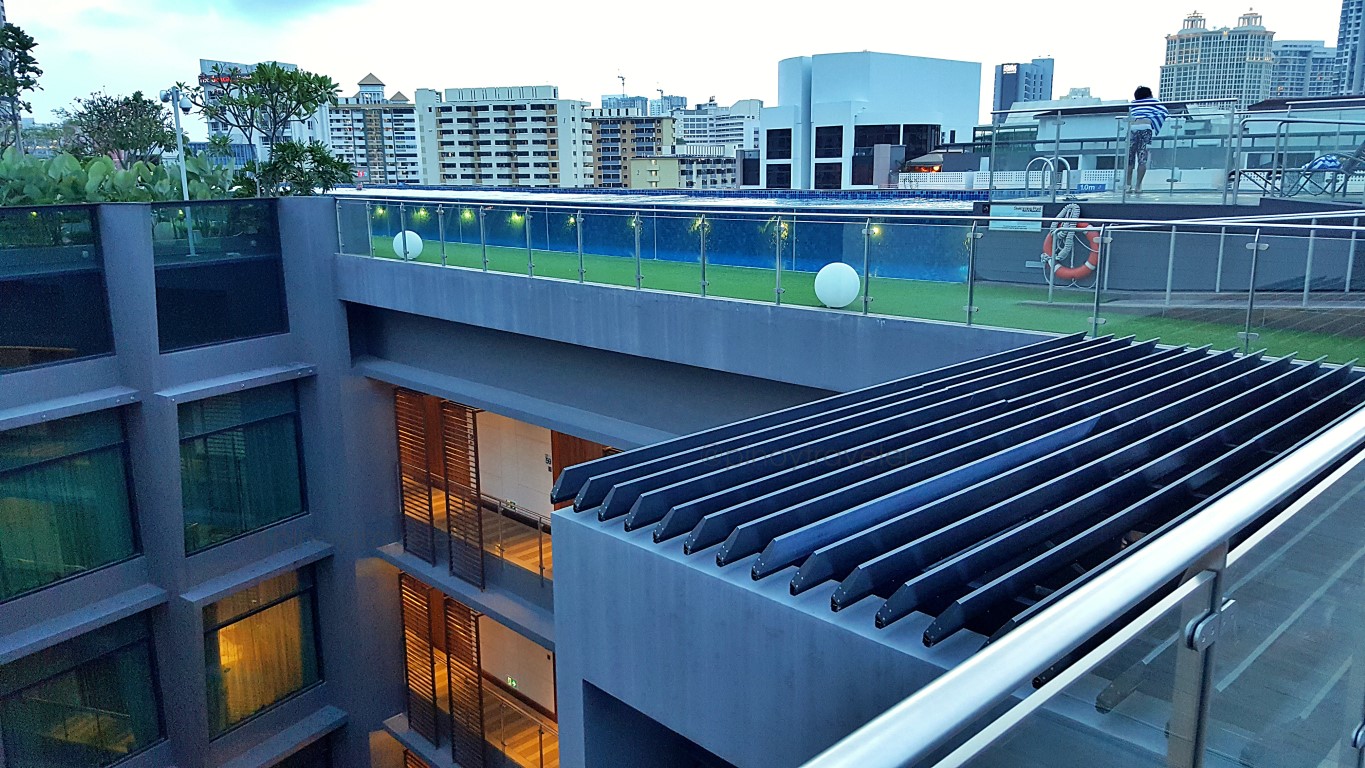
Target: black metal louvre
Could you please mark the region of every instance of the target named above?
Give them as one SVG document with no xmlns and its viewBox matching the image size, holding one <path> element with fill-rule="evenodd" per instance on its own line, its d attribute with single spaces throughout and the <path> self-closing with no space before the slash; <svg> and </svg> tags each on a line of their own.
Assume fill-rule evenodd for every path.
<svg viewBox="0 0 1365 768">
<path fill-rule="evenodd" d="M 965 629 L 996 637 L 1142 545 L 1365 402 L 1365 380 L 1351 367 L 1186 348 L 1158 349 L 1154 342 L 1072 336 L 1051 340 L 570 467 L 561 475 L 551 497 L 631 529 L 653 526 L 653 541 L 713 556 L 721 567 L 752 557 L 753 579 L 789 573 L 792 594 L 831 583 L 833 611 L 866 599 L 880 600 L 875 622 L 882 628 L 916 612 L 933 618 L 923 640 L 931 646 Z"/>
</svg>

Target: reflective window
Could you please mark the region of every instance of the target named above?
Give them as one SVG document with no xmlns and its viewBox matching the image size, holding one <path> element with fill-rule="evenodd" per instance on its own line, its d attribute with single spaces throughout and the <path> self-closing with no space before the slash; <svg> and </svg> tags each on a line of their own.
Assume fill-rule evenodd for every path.
<svg viewBox="0 0 1365 768">
<path fill-rule="evenodd" d="M 205 647 L 209 723 L 211 735 L 216 737 L 263 710 L 322 680 L 316 625 L 315 589 L 311 567 L 299 571 L 286 573 L 236 593 L 204 609 Z"/>
<path fill-rule="evenodd" d="M 279 235 L 272 200 L 246 200 L 230 202 L 156 204 L 152 206 L 158 326 L 161 352 L 165 352 L 285 332 L 288 328 Z"/>
<path fill-rule="evenodd" d="M 842 185 L 842 163 L 835 162 L 829 163 L 815 163 L 814 184 L 814 189 L 840 189 Z"/>
<path fill-rule="evenodd" d="M 0 208 L 0 371 L 111 353 L 113 348 L 100 248 L 93 208 L 52 206 L 35 208 Z"/>
<path fill-rule="evenodd" d="M 774 160 L 791 159 L 792 155 L 792 129 L 768 129 L 767 134 L 767 157 Z"/>
<path fill-rule="evenodd" d="M 843 126 L 822 126 L 815 129 L 815 158 L 837 158 L 842 156 L 843 148 Z"/>
<path fill-rule="evenodd" d="M 192 553 L 304 512 L 304 499 L 295 383 L 288 382 L 186 403 L 179 408 L 182 493 L 186 551 Z"/>
<path fill-rule="evenodd" d="M 766 187 L 770 189 L 791 189 L 791 166 L 787 164 L 768 164 L 767 169 L 767 180 Z"/>
<path fill-rule="evenodd" d="M 117 411 L 105 411 L 47 422 L 0 433 L 0 601 L 91 569 L 129 558 L 137 552 L 123 428 Z"/>
<path fill-rule="evenodd" d="M 159 742 L 164 736 L 149 625 L 145 615 L 131 617 L 0 667 L 0 726 L 5 766 L 93 768 L 114 764 Z"/>
</svg>

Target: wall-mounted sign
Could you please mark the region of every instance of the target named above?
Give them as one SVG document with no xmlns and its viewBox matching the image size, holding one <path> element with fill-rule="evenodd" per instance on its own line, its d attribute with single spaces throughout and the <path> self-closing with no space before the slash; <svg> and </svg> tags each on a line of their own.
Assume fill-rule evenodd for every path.
<svg viewBox="0 0 1365 768">
<path fill-rule="evenodd" d="M 1040 232 L 1042 228 L 1043 205 L 1031 205 L 1008 204 L 992 203 L 990 213 L 993 218 L 990 220 L 989 229 L 994 230 Z M 1002 217 L 1018 219 L 1035 219 L 1038 221 L 1003 221 L 993 217 Z"/>
</svg>

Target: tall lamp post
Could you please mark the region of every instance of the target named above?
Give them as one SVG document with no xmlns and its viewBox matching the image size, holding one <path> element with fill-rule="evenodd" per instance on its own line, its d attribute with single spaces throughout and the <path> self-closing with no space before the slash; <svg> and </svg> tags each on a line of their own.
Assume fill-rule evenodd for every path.
<svg viewBox="0 0 1365 768">
<path fill-rule="evenodd" d="M 188 97 L 182 93 L 177 85 L 160 92 L 160 99 L 163 104 L 171 104 L 179 161 L 179 169 L 182 191 L 182 201 L 190 202 L 187 177 L 186 158 L 181 120 L 181 113 L 188 115 L 193 104 Z M 187 205 L 185 211 L 189 252 L 192 258 L 195 254 L 194 231 L 192 212 Z"/>
</svg>

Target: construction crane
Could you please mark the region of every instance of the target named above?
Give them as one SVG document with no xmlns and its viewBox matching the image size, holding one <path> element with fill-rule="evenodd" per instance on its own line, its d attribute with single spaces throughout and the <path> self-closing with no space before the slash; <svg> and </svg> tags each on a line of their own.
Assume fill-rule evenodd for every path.
<svg viewBox="0 0 1365 768">
<path fill-rule="evenodd" d="M 617 76 L 621 83 L 622 97 L 626 96 L 625 78 L 623 74 L 619 74 Z"/>
</svg>

